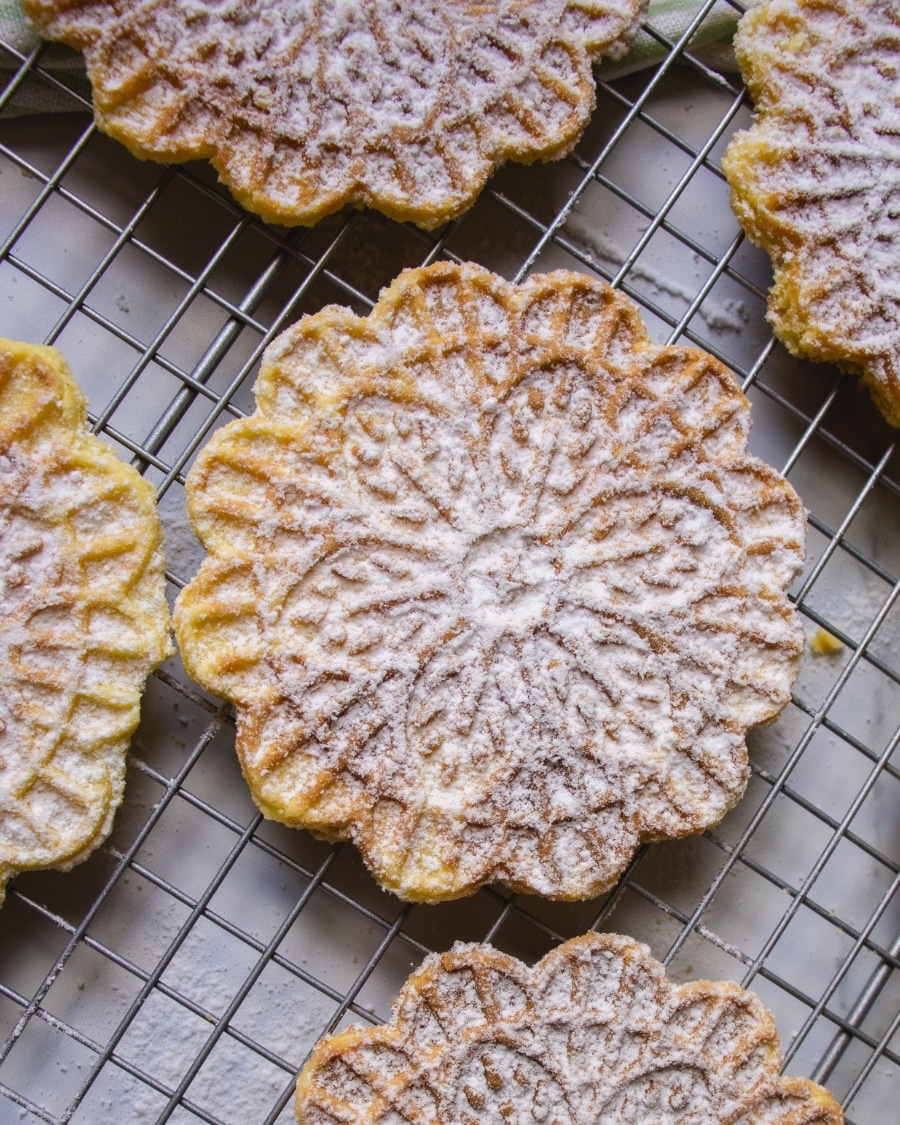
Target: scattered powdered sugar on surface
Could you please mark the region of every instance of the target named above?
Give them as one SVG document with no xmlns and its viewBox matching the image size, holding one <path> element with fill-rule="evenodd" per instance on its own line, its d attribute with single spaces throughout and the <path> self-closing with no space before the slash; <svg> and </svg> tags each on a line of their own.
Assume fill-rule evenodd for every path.
<svg viewBox="0 0 900 1125">
<path fill-rule="evenodd" d="M 623 264 L 627 256 L 626 250 L 597 229 L 591 220 L 574 209 L 569 215 L 567 228 L 591 254 L 595 261 L 609 263 L 617 267 Z M 749 318 L 744 302 L 729 298 L 717 303 L 707 296 L 696 312 L 713 331 L 741 332 Z M 689 305 L 696 299 L 697 289 L 673 279 L 669 270 L 658 269 L 644 263 L 639 259 L 628 268 L 628 279 L 640 279 L 648 282 L 656 289 L 671 295 Z"/>
<path fill-rule="evenodd" d="M 862 375 L 887 421 L 900 425 L 900 318 L 897 311 L 900 270 L 900 5 L 896 0 L 774 0 L 743 18 L 736 40 L 736 53 L 759 115 L 751 130 L 737 134 L 723 160 L 737 216 L 752 240 L 767 248 L 773 259 L 776 281 L 769 300 L 769 316 L 778 335 L 792 351 L 813 359 L 832 361 Z"/>
<path fill-rule="evenodd" d="M 164 984 L 178 994 L 193 999 L 211 1014 L 208 1019 L 187 1010 L 177 1001 L 151 991 L 118 1048 L 119 1053 L 172 1090 L 184 1079 L 187 1068 L 204 1049 L 216 1029 L 216 1021 L 232 1001 L 238 981 L 232 966 L 222 962 L 229 956 L 214 939 L 184 950 L 165 972 Z M 186 1099 L 230 1125 L 242 1125 L 258 1119 L 261 1106 L 271 1107 L 292 1079 L 286 1068 L 265 1062 L 229 1032 L 221 1035 L 187 1089 Z M 256 983 L 229 1023 L 242 1036 L 287 1060 L 298 1060 L 314 1045 L 333 1003 L 311 989 L 302 989 L 295 980 L 288 983 L 263 978 Z M 156 1121 L 165 1098 L 143 1083 L 133 1083 L 109 1098 L 105 1106 L 101 1097 L 95 1098 L 90 1109 L 122 1107 L 129 1121 Z"/>
<path fill-rule="evenodd" d="M 781 1056 L 775 1022 L 756 996 L 728 982 L 699 982 L 678 987 L 669 982 L 646 946 L 616 935 L 590 934 L 559 946 L 532 969 L 488 946 L 457 944 L 448 954 L 430 956 L 402 989 L 389 1024 L 373 1029 L 354 1028 L 321 1043 L 298 1080 L 296 1107 L 299 1125 L 414 1120 L 425 1125 L 499 1125 L 510 1120 L 562 1125 L 618 1125 L 622 1122 L 695 1125 L 741 1121 L 840 1125 L 842 1112 L 827 1092 L 803 1079 L 778 1077 Z"/>
<path fill-rule="evenodd" d="M 576 274 L 550 274 L 514 288 L 480 268 L 441 265 L 401 275 L 366 321 L 334 307 L 289 329 L 269 350 L 257 388 L 258 413 L 221 430 L 201 455 L 189 481 L 192 520 L 211 557 L 179 600 L 175 622 L 186 666 L 203 685 L 237 702 L 238 750 L 255 798 L 268 815 L 331 835 L 350 835 L 381 882 L 406 897 L 434 900 L 469 892 L 488 880 L 557 897 L 585 897 L 613 883 L 641 839 L 682 835 L 714 823 L 738 800 L 747 779 L 745 729 L 775 716 L 787 700 L 803 635 L 783 592 L 803 559 L 803 507 L 784 479 L 745 451 L 749 408 L 729 371 L 693 348 L 652 348 L 634 306 L 605 285 Z"/>
<path fill-rule="evenodd" d="M 163 594 L 163 561 L 154 541 L 159 531 L 148 486 L 86 430 L 81 402 L 56 352 L 1 341 L 0 346 L 0 748 L 0 894 L 8 877 L 25 868 L 72 866 L 106 837 L 122 795 L 127 739 L 137 724 L 140 693 L 145 677 L 168 653 L 168 617 Z"/>
<path fill-rule="evenodd" d="M 168 569 L 185 582 L 196 572 L 204 557 L 204 552 L 185 512 L 167 499 L 172 494 L 167 494 L 161 504 L 161 513 L 164 523 L 164 535 L 165 555 Z"/>
<path fill-rule="evenodd" d="M 137 875 L 126 875 L 118 885 L 115 907 L 115 936 L 104 926 L 104 938 L 120 950 L 125 940 L 138 965 L 166 963 L 160 981 L 149 989 L 136 1011 L 129 1011 L 143 981 L 92 959 L 87 966 L 99 973 L 76 985 L 73 978 L 78 969 L 71 963 L 60 979 L 69 990 L 69 1003 L 54 990 L 48 1008 L 85 1026 L 85 1000 L 93 1011 L 103 1004 L 100 1028 L 95 1016 L 92 1030 L 109 1046 L 112 1033 L 122 1031 L 119 1021 L 127 1017 L 127 1027 L 71 1117 L 73 1125 L 94 1125 L 102 1120 L 148 1125 L 157 1122 L 171 1095 L 188 1076 L 188 1069 L 206 1055 L 174 1112 L 174 1119 L 195 1121 L 209 1116 L 228 1125 L 246 1125 L 260 1121 L 288 1091 L 299 1066 L 333 1016 L 336 1001 L 242 940 L 224 932 L 217 922 L 195 919 L 186 933 L 187 907 L 165 893 L 154 893 Z M 59 1058 L 59 1066 L 86 1070 L 96 1057 L 79 1052 Z M 329 935 L 324 924 L 316 947 L 316 970 L 323 972 Z M 276 1119 L 280 1122 L 295 1121 L 289 1104 Z M 255 980 L 248 981 L 263 959 L 268 963 Z M 243 904 L 246 912 L 249 901 L 244 887 Z"/>
<path fill-rule="evenodd" d="M 348 202 L 377 207 L 390 215 L 433 227 L 467 208 L 494 168 L 508 159 L 554 158 L 569 150 L 583 130 L 595 100 L 590 60 L 623 54 L 641 17 L 641 0 L 492 0 L 488 3 L 377 0 L 322 3 L 311 0 L 226 0 L 212 5 L 198 0 L 140 0 L 128 5 L 66 0 L 23 0 L 42 33 L 84 48 L 100 125 L 142 155 L 166 160 L 208 155 L 241 202 L 272 220 L 308 224 Z"/>
</svg>

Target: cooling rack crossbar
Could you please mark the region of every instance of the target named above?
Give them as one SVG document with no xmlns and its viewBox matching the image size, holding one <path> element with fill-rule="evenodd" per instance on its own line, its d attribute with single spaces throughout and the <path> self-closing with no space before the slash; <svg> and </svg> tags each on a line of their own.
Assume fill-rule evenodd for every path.
<svg viewBox="0 0 900 1125">
<path fill-rule="evenodd" d="M 808 639 L 791 702 L 776 722 L 751 734 L 748 794 L 718 826 L 700 836 L 640 846 L 616 887 L 594 902 L 552 903 L 493 888 L 440 907 L 405 904 L 377 889 L 351 844 L 321 840 L 264 820 L 251 802 L 234 754 L 235 714 L 192 684 L 176 657 L 151 677 L 130 761 L 126 797 L 110 840 L 72 873 L 25 873 L 10 884 L 0 920 L 0 1122 L 91 1125 L 100 1119 L 183 1125 L 289 1125 L 295 1075 L 323 1033 L 385 1020 L 404 979 L 427 953 L 461 940 L 486 940 L 529 961 L 588 928 L 624 932 L 647 942 L 675 980 L 728 977 L 755 989 L 776 1015 L 790 1071 L 826 1081 L 844 1105 L 849 1125 L 892 1116 L 900 1072 L 900 837 L 897 830 L 900 723 L 900 482 L 894 436 L 852 377 L 792 358 L 774 339 L 764 316 L 772 267 L 741 233 L 730 210 L 720 159 L 731 134 L 750 122 L 750 103 L 735 71 L 717 69 L 694 32 L 722 6 L 706 0 L 691 27 L 676 37 L 646 26 L 662 57 L 655 67 L 597 81 L 597 109 L 579 145 L 561 162 L 498 170 L 470 212 L 430 233 L 363 211 L 337 213 L 309 230 L 269 227 L 239 207 L 204 163 L 170 167 L 137 161 L 92 123 L 73 56 L 0 47 L 0 334 L 59 345 L 89 396 L 91 426 L 149 479 L 158 492 L 172 598 L 191 579 L 204 555 L 188 524 L 185 478 L 199 450 L 218 427 L 254 411 L 252 388 L 265 349 L 292 321 L 336 302 L 364 317 L 400 270 L 441 260 L 479 262 L 512 280 L 560 267 L 604 277 L 639 305 L 654 342 L 701 347 L 732 368 L 753 408 L 752 449 L 788 475 L 808 509 L 809 557 L 791 592 Z"/>
</svg>

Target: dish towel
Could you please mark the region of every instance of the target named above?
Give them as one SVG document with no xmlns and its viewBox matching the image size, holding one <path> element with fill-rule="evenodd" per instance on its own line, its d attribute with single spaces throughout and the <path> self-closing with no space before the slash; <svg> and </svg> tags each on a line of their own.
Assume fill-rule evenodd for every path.
<svg viewBox="0 0 900 1125">
<path fill-rule="evenodd" d="M 690 49 L 693 55 L 713 69 L 727 71 L 736 69 L 731 43 L 742 9 L 755 5 L 759 0 L 735 0 L 715 0 L 691 40 Z M 18 0 L 0 0 L 0 97 L 6 84 L 19 69 L 20 59 L 5 46 L 26 57 L 41 41 L 28 23 Z M 29 74 L 0 109 L 1 115 L 16 116 L 45 112 L 84 110 L 85 105 L 39 77 Z M 708 0 L 650 0 L 645 24 L 672 42 L 677 41 L 700 11 L 708 5 Z M 90 88 L 80 54 L 59 44 L 49 44 L 40 56 L 40 67 L 90 103 Z M 642 27 L 630 51 L 620 60 L 600 64 L 595 70 L 600 79 L 609 80 L 655 65 L 667 55 L 668 49 Z"/>
</svg>

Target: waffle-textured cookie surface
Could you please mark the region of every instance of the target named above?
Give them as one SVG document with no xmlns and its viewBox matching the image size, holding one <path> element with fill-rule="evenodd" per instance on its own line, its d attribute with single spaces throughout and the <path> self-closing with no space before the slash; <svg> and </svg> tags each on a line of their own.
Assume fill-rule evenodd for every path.
<svg viewBox="0 0 900 1125">
<path fill-rule="evenodd" d="M 804 517 L 797 495 L 777 473 L 747 453 L 748 405 L 728 370 L 694 348 L 652 347 L 634 305 L 600 281 L 565 272 L 535 277 L 519 288 L 477 267 L 442 264 L 402 273 L 365 320 L 334 306 L 289 328 L 267 351 L 257 389 L 257 412 L 220 430 L 199 457 L 187 480 L 191 518 L 210 555 L 177 602 L 174 624 L 187 669 L 204 685 L 238 705 L 238 753 L 255 798 L 266 815 L 332 837 L 351 837 L 382 884 L 408 899 L 437 900 L 466 894 L 489 880 L 556 898 L 589 897 L 614 882 L 640 840 L 684 835 L 714 823 L 739 799 L 747 779 L 745 729 L 776 716 L 788 699 L 802 634 L 784 591 L 804 557 Z"/>
<path fill-rule="evenodd" d="M 736 215 L 750 238 L 770 252 L 776 278 L 769 300 L 769 317 L 777 334 L 794 354 L 831 362 L 862 377 L 887 421 L 900 426 L 900 254 L 898 124 L 900 117 L 900 3 L 896 0 L 773 0 L 743 16 L 735 42 L 736 53 L 758 114 L 752 129 L 736 134 L 723 159 Z"/>
<path fill-rule="evenodd" d="M 0 340 L 0 902 L 7 879 L 26 868 L 67 867 L 85 858 L 108 834 L 123 792 L 126 750 L 139 718 L 139 701 L 145 678 L 171 651 L 160 531 L 153 488 L 86 429 L 84 398 L 56 349 Z"/>
<path fill-rule="evenodd" d="M 373 1125 L 377 1122 L 414 1122 L 418 1125 L 500 1125 L 533 1122 L 549 1125 L 777 1125 L 840 1125 L 843 1112 L 827 1091 L 805 1079 L 779 1077 L 781 1053 L 773 1018 L 756 996 L 731 983 L 702 981 L 681 986 L 672 985 L 645 945 L 616 935 L 589 934 L 563 943 L 532 968 L 486 945 L 456 945 L 444 955 L 431 954 L 403 987 L 387 1025 L 353 1028 L 321 1041 L 299 1077 L 295 1106 L 299 1125 Z"/>
<path fill-rule="evenodd" d="M 508 159 L 526 162 L 565 155 L 583 130 L 595 102 L 591 60 L 623 54 L 638 23 L 643 0 L 333 0 L 126 0 L 22 0 L 40 33 L 84 50 L 100 126 L 140 156 L 169 161 L 208 158 L 243 205 L 272 222 L 307 225 L 348 203 L 374 207 L 391 216 L 432 228 L 468 207 L 492 171 Z"/>
</svg>

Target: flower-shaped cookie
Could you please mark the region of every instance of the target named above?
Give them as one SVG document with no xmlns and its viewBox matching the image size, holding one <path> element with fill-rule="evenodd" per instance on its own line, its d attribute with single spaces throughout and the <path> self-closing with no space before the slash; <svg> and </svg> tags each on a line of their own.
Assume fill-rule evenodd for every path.
<svg viewBox="0 0 900 1125">
<path fill-rule="evenodd" d="M 717 821 L 742 793 L 747 775 L 745 728 L 775 717 L 787 700 L 802 633 L 783 591 L 803 559 L 804 521 L 800 500 L 777 473 L 746 453 L 748 405 L 727 369 L 696 349 L 652 347 L 634 306 L 603 283 L 569 272 L 537 276 L 518 288 L 477 267 L 442 264 L 401 274 L 365 320 L 334 306 L 299 322 L 269 347 L 257 387 L 257 412 L 216 433 L 188 476 L 193 524 L 211 555 L 178 600 L 175 626 L 187 668 L 200 682 L 238 705 L 238 752 L 255 798 L 266 814 L 330 837 L 352 837 L 380 882 L 408 899 L 438 900 L 468 893 L 487 881 L 562 898 L 592 895 L 614 883 L 639 841 L 695 832 Z"/>
<path fill-rule="evenodd" d="M 171 652 L 160 529 L 153 488 L 86 429 L 85 400 L 56 349 L 0 340 L 0 903 L 7 880 L 21 870 L 50 867 L 68 868 L 85 857 L 107 837 L 123 793 L 126 750 L 139 718 L 139 702 L 146 676 Z"/>
<path fill-rule="evenodd" d="M 395 1003 L 391 1020 L 379 1027 L 354 1027 L 320 1042 L 298 1080 L 295 1109 L 299 1125 L 372 1124 L 393 1121 L 432 1125 L 505 1125 L 528 1122 L 543 1125 L 717 1125 L 841 1125 L 843 1112 L 827 1091 L 803 1078 L 780 1078 L 781 1052 L 773 1018 L 756 996 L 731 983 L 705 981 L 674 986 L 645 946 L 622 936 L 591 933 L 560 945 L 532 968 L 485 945 L 456 945 L 444 955 L 431 954 L 407 982 Z"/>
<path fill-rule="evenodd" d="M 623 55 L 640 19 L 643 0 L 333 0 L 329 3 L 294 0 L 22 0 L 40 33 L 84 50 L 99 126 L 139 156 L 174 162 L 207 156 L 239 201 L 271 222 L 308 225 L 348 203 L 374 207 L 389 215 L 431 228 L 463 212 L 494 169 L 507 160 L 554 159 L 571 150 L 585 126 L 596 99 L 590 61 Z"/>
<path fill-rule="evenodd" d="M 744 15 L 735 42 L 737 57 L 758 113 L 752 129 L 737 134 L 722 159 L 736 215 L 749 237 L 769 252 L 776 278 L 769 299 L 769 318 L 778 336 L 793 353 L 827 362 L 862 376 L 881 412 L 892 425 L 900 425 L 900 160 L 897 139 L 900 110 L 900 4 L 895 0 L 775 0 Z"/>
</svg>

